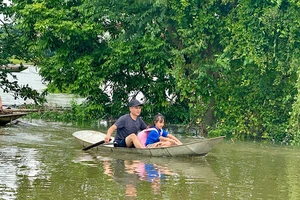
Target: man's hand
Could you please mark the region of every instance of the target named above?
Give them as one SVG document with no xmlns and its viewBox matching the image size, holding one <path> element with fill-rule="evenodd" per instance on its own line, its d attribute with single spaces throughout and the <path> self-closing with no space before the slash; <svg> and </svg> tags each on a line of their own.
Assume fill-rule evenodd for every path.
<svg viewBox="0 0 300 200">
<path fill-rule="evenodd" d="M 105 140 L 104 138 L 105 143 L 109 143 L 110 141 L 110 136 L 106 135 Z"/>
</svg>

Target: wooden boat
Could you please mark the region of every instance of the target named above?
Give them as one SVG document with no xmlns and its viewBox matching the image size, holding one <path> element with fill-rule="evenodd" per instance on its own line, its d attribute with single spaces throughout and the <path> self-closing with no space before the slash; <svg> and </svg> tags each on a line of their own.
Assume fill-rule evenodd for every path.
<svg viewBox="0 0 300 200">
<path fill-rule="evenodd" d="M 224 136 L 217 137 L 208 139 L 195 139 L 194 141 L 181 145 L 168 147 L 150 148 L 141 148 L 143 149 L 133 148 L 113 147 L 113 144 L 103 144 L 93 148 L 100 150 L 98 151 L 107 152 L 119 153 L 138 154 L 147 156 L 162 157 L 187 156 L 203 156 L 207 154 L 214 146 L 223 140 Z M 98 142 L 104 140 L 106 134 L 96 131 L 86 130 L 81 131 L 73 132 L 73 136 L 81 143 L 83 147 L 89 146 Z"/>
<path fill-rule="evenodd" d="M 0 113 L 0 126 L 6 125 L 7 124 L 19 118 L 28 114 L 29 113 Z"/>
<path fill-rule="evenodd" d="M 4 70 L 6 70 L 10 72 L 20 72 L 28 68 L 28 65 L 12 64 L 7 64 L 0 67 L 0 68 Z"/>
</svg>

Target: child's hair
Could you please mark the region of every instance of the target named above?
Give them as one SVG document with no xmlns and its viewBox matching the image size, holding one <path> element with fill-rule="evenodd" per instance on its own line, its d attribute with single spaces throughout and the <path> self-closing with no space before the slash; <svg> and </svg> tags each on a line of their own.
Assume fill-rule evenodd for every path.
<svg viewBox="0 0 300 200">
<path fill-rule="evenodd" d="M 153 124 L 154 126 L 156 122 L 160 121 L 164 121 L 165 119 L 165 118 L 162 114 L 158 113 L 158 114 L 154 116 Z"/>
</svg>

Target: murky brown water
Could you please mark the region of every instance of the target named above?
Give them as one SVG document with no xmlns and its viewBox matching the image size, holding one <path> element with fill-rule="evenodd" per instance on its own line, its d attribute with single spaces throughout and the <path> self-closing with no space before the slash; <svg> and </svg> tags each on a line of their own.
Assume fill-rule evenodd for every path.
<svg viewBox="0 0 300 200">
<path fill-rule="evenodd" d="M 203 199 L 211 200 L 236 199 L 263 199 L 284 199 L 295 200 L 300 199 L 299 183 L 300 175 L 300 149 L 296 148 L 253 142 L 241 142 L 223 141 L 205 157 L 167 158 L 154 158 L 131 155 L 108 155 L 94 151 L 82 152 L 80 144 L 71 136 L 74 131 L 89 129 L 98 130 L 98 128 L 84 127 L 76 127 L 72 125 L 52 122 L 21 120 L 25 123 L 0 127 L 0 199 L 38 200 L 99 199 Z M 29 84 L 39 91 L 44 88 L 35 68 L 30 68 L 20 73 L 16 73 L 21 84 Z M 61 94 L 55 94 L 48 97 L 49 103 L 53 102 L 61 106 L 67 105 L 73 97 Z M 15 100 L 8 94 L 4 94 L 0 92 L 4 105 L 23 104 L 23 100 Z"/>
<path fill-rule="evenodd" d="M 79 130 L 88 129 L 75 127 L 70 124 L 55 123 L 40 121 L 27 121 L 22 119 L 25 123 L 0 127 L 0 199 L 53 199 L 57 200 L 64 199 L 300 199 L 299 185 L 300 169 L 300 149 L 253 142 L 238 142 L 224 141 L 205 157 L 167 158 L 155 158 L 132 155 L 114 155 L 93 151 L 83 152 L 78 142 L 72 137 L 72 133 Z"/>
</svg>

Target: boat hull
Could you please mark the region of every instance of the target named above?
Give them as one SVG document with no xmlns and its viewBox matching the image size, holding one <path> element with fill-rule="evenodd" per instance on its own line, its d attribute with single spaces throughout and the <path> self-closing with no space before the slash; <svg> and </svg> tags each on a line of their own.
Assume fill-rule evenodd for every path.
<svg viewBox="0 0 300 200">
<path fill-rule="evenodd" d="M 206 155 L 210 151 L 211 151 L 214 146 L 223 140 L 224 136 L 220 136 L 222 137 L 218 137 L 207 139 L 195 139 L 195 141 L 180 145 L 168 147 L 150 148 L 131 148 L 115 147 L 111 144 L 106 144 L 98 146 L 94 148 L 102 152 L 109 152 L 118 154 L 120 153 L 125 154 L 123 153 L 132 154 L 138 154 L 147 156 L 160 157 L 165 157 L 188 156 L 202 156 Z M 91 145 L 105 139 L 105 134 L 95 131 L 78 131 L 72 134 L 82 145 L 84 147 Z"/>
<path fill-rule="evenodd" d="M 19 118 L 28 114 L 29 113 L 11 113 L 7 114 L 0 114 L 0 126 L 6 125 L 7 124 Z"/>
</svg>

